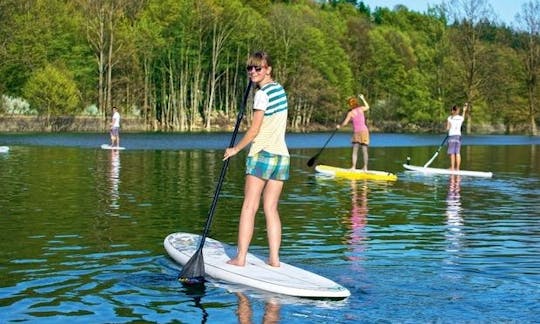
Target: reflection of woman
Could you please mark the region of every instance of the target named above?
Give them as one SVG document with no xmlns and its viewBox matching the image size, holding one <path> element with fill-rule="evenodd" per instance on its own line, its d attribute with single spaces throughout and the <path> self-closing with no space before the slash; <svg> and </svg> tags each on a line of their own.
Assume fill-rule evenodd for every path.
<svg viewBox="0 0 540 324">
<path fill-rule="evenodd" d="M 253 323 L 252 317 L 253 313 L 251 305 L 249 299 L 244 294 L 240 292 L 236 292 L 238 300 L 238 308 L 237 310 L 238 322 L 242 324 L 249 324 Z M 270 299 L 266 301 L 264 317 L 262 323 L 280 323 L 280 306 L 276 300 Z"/>
<path fill-rule="evenodd" d="M 118 150 L 111 150 L 110 169 L 110 177 L 111 186 L 110 190 L 111 202 L 111 207 L 118 208 L 119 191 L 120 163 L 120 155 Z"/>
<path fill-rule="evenodd" d="M 368 208 L 367 203 L 367 181 L 360 182 L 360 188 L 358 188 L 359 183 L 355 180 L 351 180 L 351 207 L 350 222 L 352 231 L 349 242 L 354 253 L 350 258 L 352 260 L 357 260 L 361 259 L 359 254 L 364 251 L 364 246 L 365 234 L 364 232 L 367 221 Z"/>
<path fill-rule="evenodd" d="M 447 206 L 446 212 L 447 222 L 447 234 L 448 244 L 447 251 L 452 252 L 459 250 L 461 244 L 460 239 L 462 235 L 461 228 L 463 224 L 463 220 L 461 216 L 460 185 L 461 179 L 460 175 L 451 175 L 450 178 L 447 199 L 446 198 Z"/>
</svg>

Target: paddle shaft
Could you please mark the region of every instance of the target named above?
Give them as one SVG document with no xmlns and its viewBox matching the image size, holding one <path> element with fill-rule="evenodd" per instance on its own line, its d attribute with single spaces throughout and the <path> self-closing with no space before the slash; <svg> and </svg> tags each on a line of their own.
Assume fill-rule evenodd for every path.
<svg viewBox="0 0 540 324">
<path fill-rule="evenodd" d="M 446 136 L 443 140 L 435 153 L 432 157 L 424 166 L 424 167 L 428 167 L 434 160 L 438 155 L 440 150 L 447 140 L 449 136 L 450 135 L 446 135 Z"/>
<path fill-rule="evenodd" d="M 201 240 L 199 243 L 198 250 L 202 250 L 211 225 L 219 196 L 224 179 L 229 163 L 229 158 L 224 161 L 222 166 L 219 179 L 216 187 L 215 192 L 209 212 Z M 250 80 L 245 91 L 240 109 L 238 113 L 237 118 L 230 142 L 228 147 L 230 148 L 234 146 L 241 122 L 244 116 L 247 99 L 252 85 Z"/>
<path fill-rule="evenodd" d="M 333 137 L 339 128 L 335 127 L 337 128 L 334 130 L 326 141 L 322 148 L 320 149 L 318 153 L 308 160 L 307 164 L 309 167 L 313 166 L 314 163 L 318 157 L 323 151 L 327 145 Z"/>
<path fill-rule="evenodd" d="M 229 163 L 229 159 L 226 159 L 222 166 L 219 179 L 217 183 L 213 199 L 206 221 L 203 233 L 199 242 L 198 248 L 192 256 L 184 266 L 180 275 L 179 281 L 190 284 L 201 284 L 204 280 L 204 273 L 205 275 L 203 255 L 202 251 L 211 226 L 221 189 Z M 228 147 L 230 148 L 234 146 L 241 122 L 244 116 L 245 108 L 248 96 L 250 92 L 252 84 L 251 80 L 250 80 L 245 90 L 240 109 L 238 113 L 233 133 Z"/>
<path fill-rule="evenodd" d="M 331 134 L 329 138 L 328 138 L 323 146 L 319 151 L 312 159 L 313 160 L 315 160 L 323 151 L 327 145 L 333 137 L 337 131 L 337 127 Z"/>
</svg>

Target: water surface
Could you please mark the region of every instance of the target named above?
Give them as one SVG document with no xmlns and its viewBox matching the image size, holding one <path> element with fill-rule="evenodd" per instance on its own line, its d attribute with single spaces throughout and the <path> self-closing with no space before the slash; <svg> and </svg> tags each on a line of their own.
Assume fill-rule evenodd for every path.
<svg viewBox="0 0 540 324">
<path fill-rule="evenodd" d="M 125 151 L 117 152 L 98 149 L 107 140 L 98 134 L 53 134 L 0 135 L 0 145 L 10 145 L 10 153 L 0 155 L 0 313 L 4 322 L 131 322 L 234 323 L 247 318 L 260 323 L 264 317 L 286 323 L 411 322 L 536 322 L 540 295 L 540 271 L 538 264 L 540 241 L 540 141 L 533 137 L 480 136 L 467 138 L 462 151 L 464 169 L 494 172 L 492 179 L 466 177 L 426 176 L 404 171 L 401 165 L 408 155 L 415 164 L 423 164 L 433 155 L 443 136 L 374 134 L 370 157 L 370 168 L 397 173 L 397 182 L 341 180 L 317 176 L 305 163 L 317 152 L 330 134 L 294 135 L 290 140 L 292 159 L 291 178 L 283 191 L 280 208 L 283 225 L 282 260 L 330 278 L 349 288 L 353 296 L 343 301 L 311 300 L 274 295 L 220 282 L 209 283 L 204 291 L 188 291 L 176 281 L 180 268 L 164 253 L 163 240 L 171 231 L 202 232 L 221 167 L 222 148 L 230 141 L 226 134 L 203 134 L 192 136 L 175 134 L 124 134 Z M 238 216 L 243 196 L 244 153 L 231 160 L 212 227 L 211 237 L 235 245 Z M 319 162 L 339 166 L 349 165 L 348 134 L 338 134 L 319 157 Z M 252 251 L 263 256 L 267 253 L 263 215 L 259 215 Z M 444 151 L 432 166 L 447 167 Z"/>
</svg>

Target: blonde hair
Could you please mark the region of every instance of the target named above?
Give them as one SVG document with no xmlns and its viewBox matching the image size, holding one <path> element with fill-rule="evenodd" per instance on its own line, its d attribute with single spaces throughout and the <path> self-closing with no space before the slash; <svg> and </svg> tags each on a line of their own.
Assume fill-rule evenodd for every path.
<svg viewBox="0 0 540 324">
<path fill-rule="evenodd" d="M 273 66 L 272 65 L 272 61 L 270 57 L 266 52 L 262 51 L 257 51 L 259 52 L 252 53 L 249 57 L 247 61 L 247 65 L 250 66 L 260 66 L 265 65 L 269 67 Z"/>
</svg>

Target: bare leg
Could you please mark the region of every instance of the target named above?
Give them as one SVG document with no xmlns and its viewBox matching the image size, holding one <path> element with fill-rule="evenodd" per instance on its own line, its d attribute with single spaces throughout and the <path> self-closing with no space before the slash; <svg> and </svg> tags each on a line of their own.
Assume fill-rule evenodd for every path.
<svg viewBox="0 0 540 324">
<path fill-rule="evenodd" d="M 262 324 L 263 323 L 264 324 L 276 323 L 280 323 L 280 304 L 276 301 L 278 300 L 268 300 L 265 305 L 265 311 Z"/>
<path fill-rule="evenodd" d="M 239 323 L 244 324 L 252 323 L 252 316 L 253 312 L 249 300 L 243 293 L 238 292 L 236 293 L 238 300 L 238 310 L 237 308 L 238 321 Z"/>
<path fill-rule="evenodd" d="M 267 234 L 269 245 L 269 255 L 268 264 L 275 267 L 279 267 L 280 264 L 279 259 L 279 252 L 281 241 L 281 231 L 282 231 L 280 218 L 278 210 L 279 199 L 283 186 L 283 181 L 273 180 L 268 180 L 267 184 L 264 190 L 263 199 L 263 206 L 266 220 Z"/>
<path fill-rule="evenodd" d="M 461 159 L 461 155 L 459 153 L 455 155 L 455 170 L 460 170 Z"/>
<path fill-rule="evenodd" d="M 253 235 L 255 220 L 255 216 L 259 206 L 261 194 L 266 182 L 263 180 L 251 175 L 247 175 L 244 190 L 244 200 L 240 217 L 238 237 L 238 249 L 236 257 L 228 261 L 229 264 L 240 266 L 244 266 L 245 264 L 249 246 Z"/>
<path fill-rule="evenodd" d="M 456 155 L 455 154 L 451 154 L 450 157 L 450 170 L 454 170 L 455 168 Z"/>
<path fill-rule="evenodd" d="M 368 170 L 368 146 L 366 145 L 362 145 L 363 161 L 364 163 L 363 170 L 366 171 Z"/>
<path fill-rule="evenodd" d="M 356 169 L 359 145 L 358 143 L 354 143 L 353 145 L 352 152 L 352 165 L 351 169 Z"/>
</svg>

